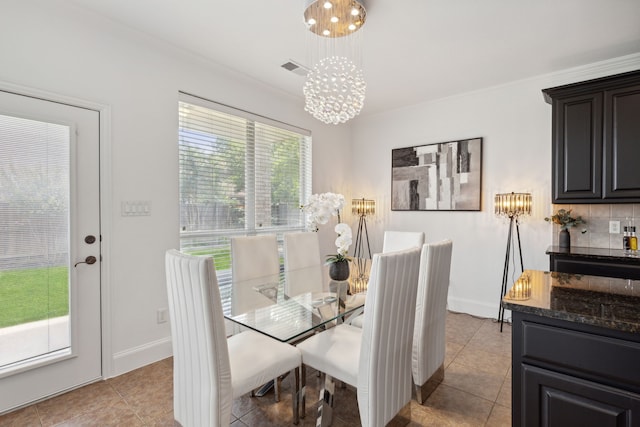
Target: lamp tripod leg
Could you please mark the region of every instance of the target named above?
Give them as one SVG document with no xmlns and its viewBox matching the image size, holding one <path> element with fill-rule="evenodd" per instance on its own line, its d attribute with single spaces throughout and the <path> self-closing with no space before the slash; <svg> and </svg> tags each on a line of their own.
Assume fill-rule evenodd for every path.
<svg viewBox="0 0 640 427">
<path fill-rule="evenodd" d="M 509 262 L 511 250 L 512 234 L 514 219 L 512 216 L 510 219 L 506 250 L 505 258 L 502 281 L 501 291 L 499 303 L 499 307 L 498 320 L 500 323 L 500 333 L 503 329 L 504 315 L 504 308 L 502 303 L 502 299 L 506 293 L 506 290 L 508 279 Z"/>
<path fill-rule="evenodd" d="M 365 261 L 362 257 L 366 254 L 364 252 L 363 241 L 363 229 L 366 236 L 367 242 L 367 248 L 369 252 L 369 258 L 371 258 L 371 255 L 367 230 L 365 216 L 361 214 L 359 221 L 354 248 L 354 255 L 356 266 L 358 279 L 364 277 L 365 267 Z"/>
<path fill-rule="evenodd" d="M 523 261 L 521 245 L 519 229 L 519 223 L 517 219 L 517 217 L 515 222 L 516 228 L 518 244 L 518 248 L 520 257 L 521 268 L 521 272 L 523 273 L 524 272 Z"/>
<path fill-rule="evenodd" d="M 372 258 L 370 246 L 369 242 L 368 231 L 367 227 L 366 222 L 365 216 L 362 216 L 361 219 L 362 223 L 364 226 L 364 230 L 366 237 L 367 246 L 369 259 L 371 259 Z"/>
</svg>

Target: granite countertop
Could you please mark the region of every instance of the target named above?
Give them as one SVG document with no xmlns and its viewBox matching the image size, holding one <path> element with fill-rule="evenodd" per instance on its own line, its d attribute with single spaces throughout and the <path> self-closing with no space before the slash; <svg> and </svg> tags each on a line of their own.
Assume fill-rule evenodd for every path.
<svg viewBox="0 0 640 427">
<path fill-rule="evenodd" d="M 640 281 L 596 276 L 532 270 L 526 270 L 509 290 L 503 299 L 503 304 L 506 309 L 574 322 L 583 323 L 633 333 L 640 333 Z"/>
<path fill-rule="evenodd" d="M 635 253 L 627 253 L 621 249 L 596 248 L 586 247 L 577 247 L 573 246 L 569 248 L 561 248 L 557 246 L 549 246 L 545 254 L 552 255 L 573 256 L 583 258 L 614 260 L 620 260 L 629 263 L 636 263 L 640 264 L 640 251 L 636 251 Z"/>
</svg>

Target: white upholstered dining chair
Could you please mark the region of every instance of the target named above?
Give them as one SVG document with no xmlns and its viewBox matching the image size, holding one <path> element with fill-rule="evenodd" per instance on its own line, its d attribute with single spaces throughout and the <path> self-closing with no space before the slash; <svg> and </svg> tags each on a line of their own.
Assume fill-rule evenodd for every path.
<svg viewBox="0 0 640 427">
<path fill-rule="evenodd" d="M 415 247 L 421 248 L 425 240 L 425 236 L 424 232 L 400 231 L 384 231 L 383 244 L 382 252 L 392 252 L 400 250 L 403 250 Z"/>
<path fill-rule="evenodd" d="M 270 282 L 275 284 L 279 283 L 280 266 L 276 234 L 271 234 L 252 236 L 237 236 L 231 238 L 232 296 L 231 312 L 235 315 L 245 313 L 252 310 L 273 304 L 274 302 L 253 288 L 257 285 L 263 285 Z"/>
<path fill-rule="evenodd" d="M 362 426 L 368 427 L 383 427 L 411 400 L 411 360 L 412 336 L 415 317 L 415 298 L 417 290 L 420 248 L 410 250 L 373 255 L 363 327 L 359 328 L 346 324 L 339 325 L 317 334 L 298 344 L 303 360 L 302 380 L 305 381 L 305 364 L 322 372 L 327 376 L 327 383 L 320 399 L 333 405 L 333 396 L 329 396 L 333 388 L 332 377 L 357 388 L 357 398 Z M 331 418 L 331 407 L 323 406 L 322 415 Z M 304 409 L 304 396 L 302 400 Z"/>
<path fill-rule="evenodd" d="M 444 377 L 444 362 L 446 342 L 445 333 L 447 298 L 450 279 L 450 272 L 452 252 L 452 240 L 444 240 L 439 242 L 426 244 L 422 247 L 416 304 L 415 326 L 413 336 L 412 367 L 413 380 L 416 388 L 416 398 L 419 404 L 423 404 L 425 400 L 442 381 Z"/>
<path fill-rule="evenodd" d="M 422 248 L 425 238 L 424 232 L 391 231 L 385 231 L 384 234 L 382 253 L 395 252 L 395 251 L 404 250 L 412 248 Z M 355 314 L 349 321 L 353 326 L 362 327 L 364 316 L 361 314 L 359 315 Z"/>
<path fill-rule="evenodd" d="M 319 243 L 318 233 L 314 232 L 292 232 L 283 234 L 284 262 L 284 270 L 285 278 L 284 291 L 287 296 L 294 296 L 306 292 L 323 292 L 323 267 Z"/>
<path fill-rule="evenodd" d="M 229 427 L 233 399 L 249 392 L 272 379 L 293 371 L 292 379 L 295 383 L 292 399 L 294 425 L 299 421 L 298 403 L 300 352 L 293 346 L 280 342 L 254 331 L 248 331 L 226 338 L 219 288 L 212 258 L 186 255 L 173 249 L 166 252 L 165 259 L 174 367 L 174 419 L 184 427 Z"/>
</svg>

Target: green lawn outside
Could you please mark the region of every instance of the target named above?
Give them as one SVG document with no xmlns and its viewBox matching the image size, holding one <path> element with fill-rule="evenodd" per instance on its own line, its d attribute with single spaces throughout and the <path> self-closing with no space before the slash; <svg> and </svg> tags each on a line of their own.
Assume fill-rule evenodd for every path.
<svg viewBox="0 0 640 427">
<path fill-rule="evenodd" d="M 66 266 L 59 267 L 4 271 L 0 271 L 0 328 L 11 326 L 34 321 L 66 315 L 69 311 L 68 302 L 68 270 Z"/>
<path fill-rule="evenodd" d="M 66 266 L 48 268 L 4 271 L 0 271 L 0 328 L 6 327 L 39 320 L 66 315 L 69 311 L 68 302 L 68 271 Z M 225 249 L 215 249 L 188 251 L 193 255 L 204 255 L 213 256 L 216 271 L 227 270 L 231 268 L 229 247 Z"/>
<path fill-rule="evenodd" d="M 214 260 L 214 264 L 216 271 L 226 270 L 231 268 L 230 253 L 230 249 L 228 248 L 226 249 L 206 249 L 200 250 L 186 251 L 184 252 L 191 255 L 200 256 L 213 256 Z"/>
<path fill-rule="evenodd" d="M 202 249 L 204 250 L 183 251 L 189 255 L 202 256 L 213 256 L 214 260 L 214 265 L 217 272 L 219 271 L 231 269 L 231 260 L 230 249 Z M 282 265 L 284 261 L 282 257 L 280 257 L 280 264 Z"/>
</svg>

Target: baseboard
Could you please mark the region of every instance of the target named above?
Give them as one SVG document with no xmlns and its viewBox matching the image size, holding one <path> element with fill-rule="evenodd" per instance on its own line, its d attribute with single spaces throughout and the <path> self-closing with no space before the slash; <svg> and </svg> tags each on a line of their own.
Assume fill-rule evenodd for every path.
<svg viewBox="0 0 640 427">
<path fill-rule="evenodd" d="M 448 297 L 448 310 L 455 312 L 466 313 L 475 316 L 496 319 L 498 316 L 498 306 L 495 304 L 490 304 L 473 300 L 454 297 Z M 506 310 L 505 313 L 505 319 L 510 318 L 510 311 Z"/>
<path fill-rule="evenodd" d="M 172 356 L 172 347 L 171 336 L 165 338 L 120 352 L 114 354 L 112 364 L 113 372 L 107 377 L 115 377 L 166 358 Z"/>
</svg>

